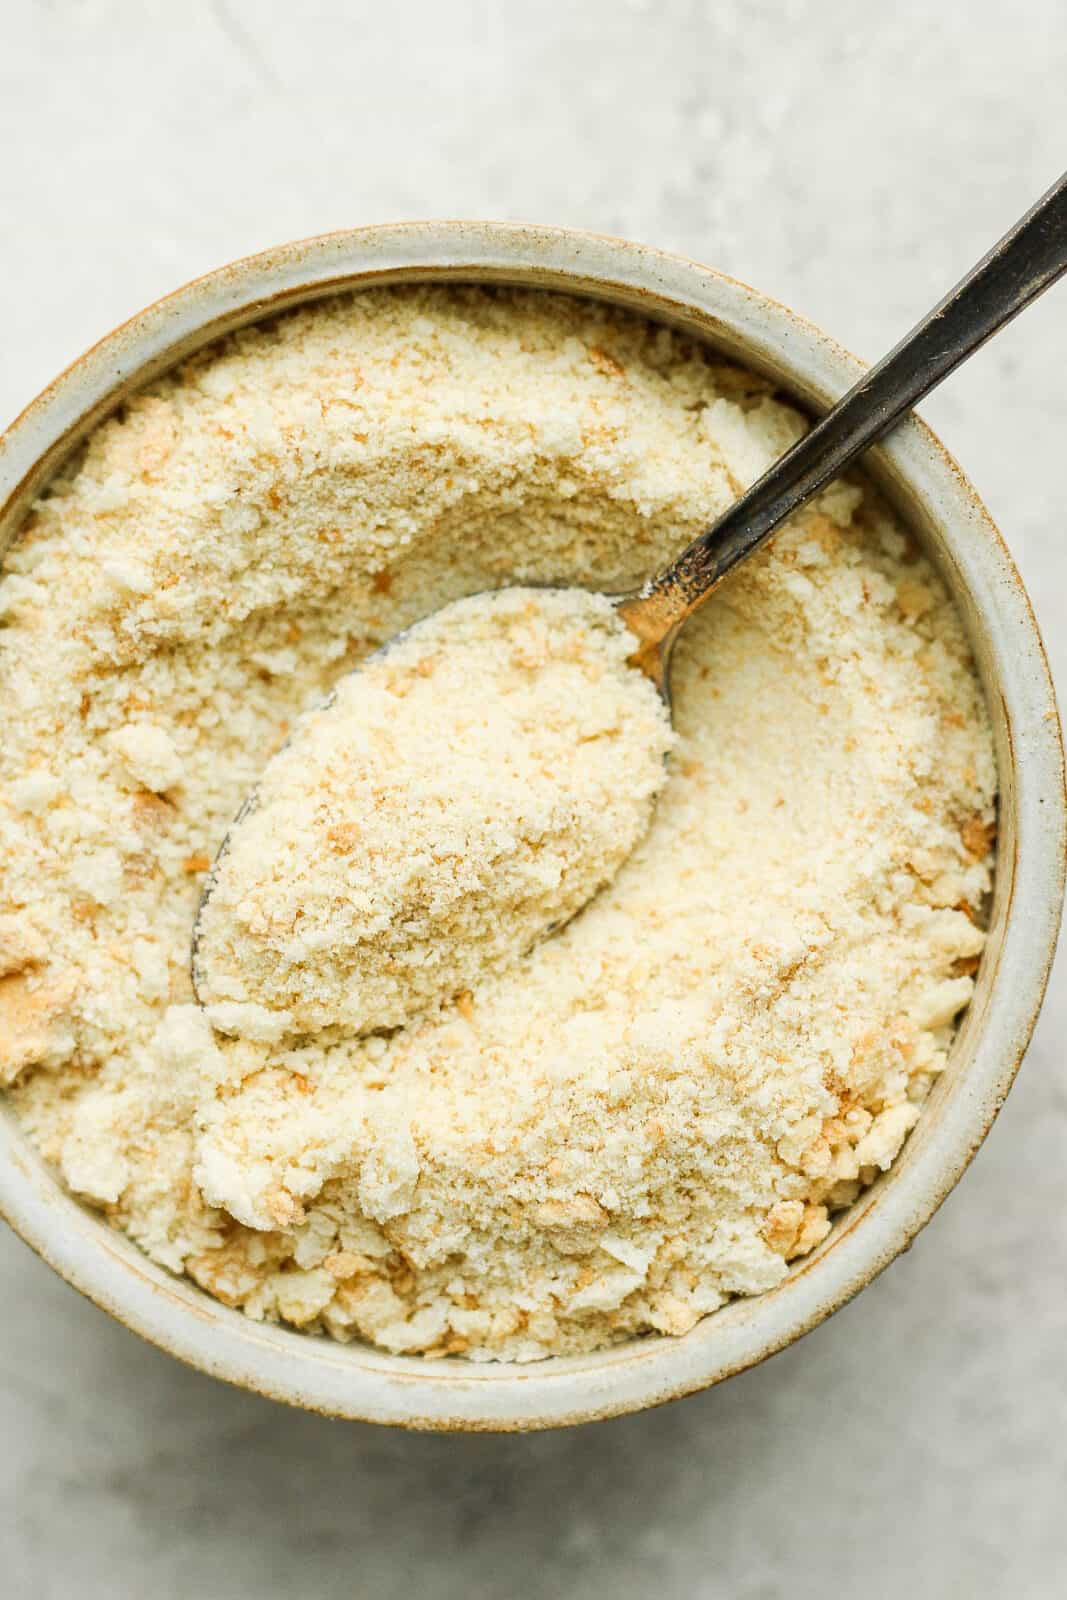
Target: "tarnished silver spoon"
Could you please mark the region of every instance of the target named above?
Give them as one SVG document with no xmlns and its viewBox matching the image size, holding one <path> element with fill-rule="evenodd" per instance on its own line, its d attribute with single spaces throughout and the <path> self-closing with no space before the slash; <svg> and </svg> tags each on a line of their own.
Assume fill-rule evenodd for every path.
<svg viewBox="0 0 1067 1600">
<path fill-rule="evenodd" d="M 759 548 L 780 524 L 892 428 L 900 417 L 1053 283 L 1067 270 L 1067 177 L 1066 173 L 932 310 L 816 424 L 661 574 L 619 604 L 620 613 L 643 644 L 633 660 L 667 693 L 671 649 L 682 625 L 738 564 Z"/>
<path fill-rule="evenodd" d="M 778 526 L 892 428 L 896 420 L 1067 270 L 1067 178 L 1065 174 L 941 302 L 705 532 L 692 542 L 673 563 L 638 592 L 615 601 L 616 611 L 639 644 L 629 663 L 650 679 L 669 706 L 671 652 L 682 625 L 737 565 L 761 547 Z M 192 966 L 194 988 L 202 994 L 201 938 L 204 913 L 217 883 L 220 866 L 248 818 L 256 812 L 259 785 L 235 816 L 204 887 L 193 931 Z M 548 933 L 565 918 L 547 915 L 537 937 Z M 590 894 L 603 884 L 604 878 L 590 884 Z M 571 899 L 566 916 L 579 909 Z M 329 702 L 314 715 L 325 715 Z"/>
</svg>

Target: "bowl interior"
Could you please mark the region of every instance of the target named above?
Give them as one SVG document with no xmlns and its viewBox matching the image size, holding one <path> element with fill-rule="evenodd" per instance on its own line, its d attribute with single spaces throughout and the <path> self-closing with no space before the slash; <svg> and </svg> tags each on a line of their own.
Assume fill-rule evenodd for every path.
<svg viewBox="0 0 1067 1600">
<path fill-rule="evenodd" d="M 1064 845 L 1063 768 L 1054 702 L 1035 624 L 1017 574 L 988 517 L 955 466 L 921 423 L 909 421 L 867 459 L 867 470 L 931 555 L 956 600 L 971 641 L 993 723 L 1000 784 L 999 855 L 987 950 L 948 1065 L 895 1164 L 836 1223 L 829 1237 L 772 1292 L 727 1304 L 681 1340 L 647 1339 L 595 1354 L 518 1367 L 398 1356 L 254 1323 L 150 1262 L 135 1246 L 67 1193 L 5 1112 L 0 1123 L 0 1206 L 14 1226 L 62 1275 L 138 1332 L 205 1370 L 284 1400 L 340 1415 L 413 1426 L 500 1429 L 559 1425 L 638 1408 L 706 1386 L 769 1355 L 823 1319 L 903 1250 L 956 1181 L 994 1118 L 1027 1043 L 1051 959 L 1062 896 Z M 669 323 L 766 376 L 804 409 L 821 412 L 853 381 L 861 366 L 818 331 L 744 286 L 701 267 L 618 242 L 556 231 L 482 225 L 432 224 L 332 236 L 226 268 L 143 313 L 84 356 L 24 413 L 0 443 L 0 550 L 10 541 L 34 497 L 95 424 L 138 388 L 202 345 L 248 322 L 341 289 L 402 280 L 509 283 L 593 296 Z"/>
</svg>

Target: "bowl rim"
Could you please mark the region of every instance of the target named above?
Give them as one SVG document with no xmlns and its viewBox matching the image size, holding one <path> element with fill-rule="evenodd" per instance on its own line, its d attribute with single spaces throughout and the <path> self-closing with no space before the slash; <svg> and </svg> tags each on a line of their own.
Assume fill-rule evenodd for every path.
<svg viewBox="0 0 1067 1600">
<path fill-rule="evenodd" d="M 164 1270 L 64 1190 L 7 1113 L 0 1120 L 0 1216 L 67 1281 L 138 1334 L 206 1373 L 282 1401 L 335 1416 L 424 1429 L 502 1431 L 560 1426 L 639 1410 L 710 1386 L 765 1359 L 815 1327 L 875 1277 L 913 1240 L 963 1173 L 992 1124 L 1018 1069 L 1038 1014 L 1055 950 L 1067 865 L 1063 746 L 1049 669 L 1030 603 L 1008 550 L 971 485 L 929 428 L 913 415 L 871 454 L 870 465 L 938 531 L 954 585 L 981 631 L 987 698 L 1005 736 L 998 757 L 1011 799 L 1011 826 L 998 867 L 999 948 L 980 1003 L 977 994 L 953 1052 L 967 1039 L 968 1059 L 934 1109 L 932 1103 L 892 1168 L 839 1222 L 828 1240 L 771 1292 L 730 1303 L 681 1339 L 640 1340 L 586 1356 L 553 1358 L 534 1364 L 474 1364 L 398 1356 L 253 1322 Z M 600 298 L 687 327 L 745 363 L 770 373 L 816 410 L 833 402 L 865 368 L 811 322 L 742 282 L 688 258 L 601 234 L 526 223 L 431 221 L 384 224 L 321 235 L 249 256 L 200 277 L 133 316 L 76 359 L 0 434 L 0 528 L 16 528 L 35 493 L 78 440 L 125 396 L 190 352 L 233 328 L 334 291 L 402 281 L 510 283 Z"/>
</svg>

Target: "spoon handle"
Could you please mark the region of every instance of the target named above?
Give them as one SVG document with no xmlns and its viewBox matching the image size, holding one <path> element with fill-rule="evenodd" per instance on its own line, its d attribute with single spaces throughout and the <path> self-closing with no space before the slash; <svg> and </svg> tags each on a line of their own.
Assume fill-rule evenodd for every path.
<svg viewBox="0 0 1067 1600">
<path fill-rule="evenodd" d="M 664 687 L 667 652 L 680 625 L 736 565 L 760 546 L 779 524 L 891 428 L 898 418 L 1067 270 L 1067 172 L 1053 186 L 901 342 L 855 384 L 832 409 L 666 569 L 618 609 L 642 644 L 633 661 Z"/>
</svg>

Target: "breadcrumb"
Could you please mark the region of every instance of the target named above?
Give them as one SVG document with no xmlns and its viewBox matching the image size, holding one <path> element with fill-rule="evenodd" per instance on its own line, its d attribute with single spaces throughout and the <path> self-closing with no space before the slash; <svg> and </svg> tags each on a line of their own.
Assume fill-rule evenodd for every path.
<svg viewBox="0 0 1067 1600">
<path fill-rule="evenodd" d="M 257 785 L 254 807 L 237 826 L 220 859 L 198 921 L 194 968 L 201 1002 L 253 1003 L 286 1016 L 286 1026 L 304 1035 L 335 1026 L 362 1033 L 399 1026 L 429 1006 L 467 994 L 581 909 L 614 875 L 647 829 L 671 740 L 670 718 L 653 684 L 627 662 L 637 645 L 608 599 L 581 590 L 512 589 L 453 602 L 344 679 L 326 705 L 308 715 Z"/>
<path fill-rule="evenodd" d="M 302 1032 L 262 993 L 214 1029 L 191 993 L 188 946 L 203 879 L 239 804 L 306 711 L 385 640 L 455 599 L 518 583 L 625 593 L 662 565 L 804 430 L 804 420 L 755 379 L 670 330 L 594 303 L 501 288 L 379 288 L 286 314 L 195 356 L 102 424 L 34 509 L 0 581 L 0 699 L 0 1071 L 23 1127 L 71 1186 L 155 1259 L 246 1314 L 399 1352 L 520 1361 L 593 1349 L 649 1332 L 678 1337 L 731 1296 L 770 1289 L 898 1152 L 939 1071 L 972 988 L 991 876 L 996 778 L 989 727 L 961 623 L 938 576 L 868 485 L 836 483 L 727 583 L 682 634 L 672 679 L 677 743 L 650 826 L 610 884 L 559 932 L 484 972 L 454 977 L 459 993 L 389 1033 Z M 347 814 L 317 841 L 326 877 L 366 866 L 368 842 Z M 416 671 L 410 695 L 435 692 Z"/>
</svg>

